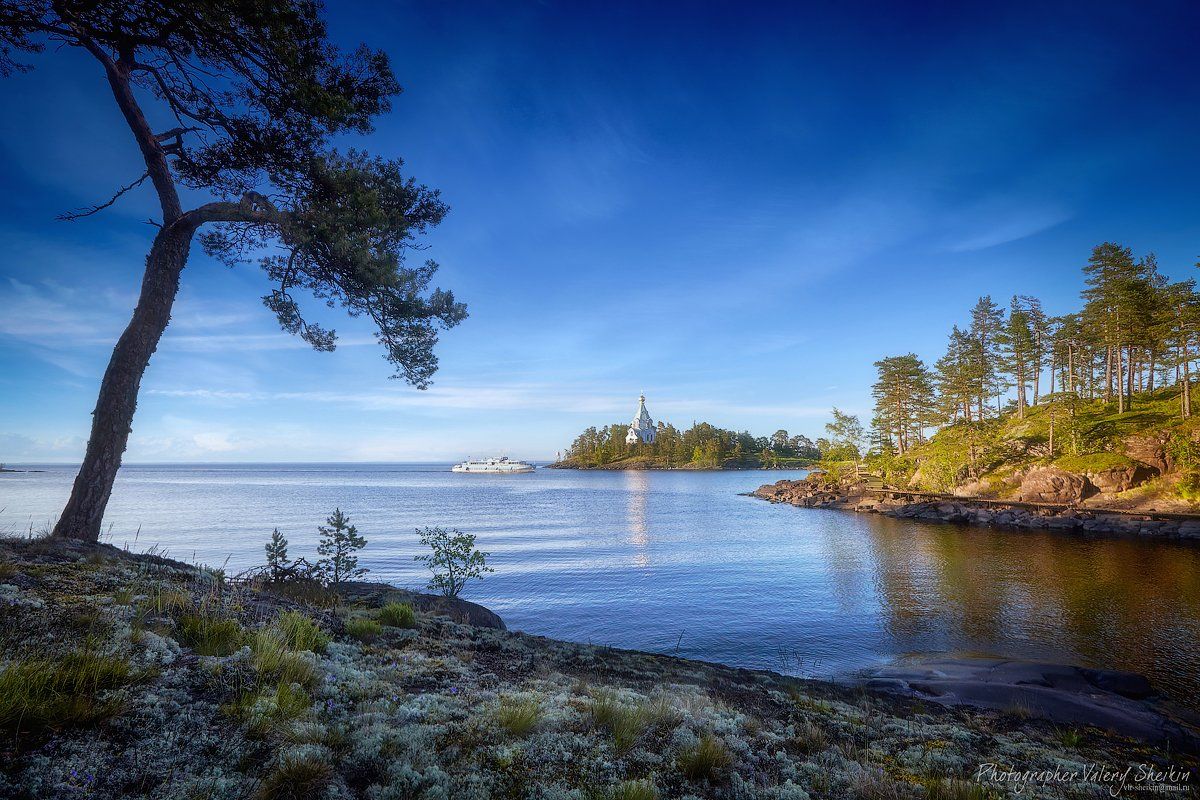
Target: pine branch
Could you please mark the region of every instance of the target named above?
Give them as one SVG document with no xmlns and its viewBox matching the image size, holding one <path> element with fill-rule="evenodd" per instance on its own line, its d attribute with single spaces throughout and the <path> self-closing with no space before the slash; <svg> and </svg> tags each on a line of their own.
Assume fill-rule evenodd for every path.
<svg viewBox="0 0 1200 800">
<path fill-rule="evenodd" d="M 121 197 L 128 192 L 141 185 L 149 176 L 148 171 L 135 181 L 123 187 L 114 194 L 107 202 L 84 209 L 58 215 L 56 219 L 62 221 L 74 221 L 97 213 L 111 206 Z"/>
</svg>

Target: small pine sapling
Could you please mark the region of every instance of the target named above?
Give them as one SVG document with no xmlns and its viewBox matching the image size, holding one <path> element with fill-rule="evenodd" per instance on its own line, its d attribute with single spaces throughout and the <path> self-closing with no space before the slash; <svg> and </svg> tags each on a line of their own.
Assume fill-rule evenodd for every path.
<svg viewBox="0 0 1200 800">
<path fill-rule="evenodd" d="M 317 570 L 327 584 L 335 590 L 342 582 L 360 577 L 366 573 L 368 569 L 358 567 L 357 551 L 366 546 L 367 540 L 358 534 L 355 526 L 350 524 L 349 518 L 336 508 L 333 514 L 326 519 L 327 526 L 318 526 L 321 538 L 316 550 L 322 558 L 317 561 Z"/>
<path fill-rule="evenodd" d="M 265 546 L 267 565 L 270 570 L 272 581 L 280 580 L 288 563 L 287 547 L 289 543 L 276 527 L 272 533 L 270 541 Z"/>
</svg>

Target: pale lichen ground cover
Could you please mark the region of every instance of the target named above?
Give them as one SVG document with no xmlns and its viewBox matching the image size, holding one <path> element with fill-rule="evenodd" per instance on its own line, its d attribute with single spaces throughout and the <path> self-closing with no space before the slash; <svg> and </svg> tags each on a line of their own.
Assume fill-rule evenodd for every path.
<svg viewBox="0 0 1200 800">
<path fill-rule="evenodd" d="M 782 676 L 461 625 L 442 617 L 419 613 L 413 628 L 382 624 L 377 608 L 302 606 L 264 589 L 229 585 L 217 574 L 150 557 L 134 557 L 112 549 L 0 542 L 0 797 L 286 798 L 529 798 L 591 800 L 602 798 L 978 798 L 1010 796 L 1014 787 L 972 782 L 981 762 L 1030 771 L 1085 772 L 1093 763 L 1118 767 L 1144 762 L 1195 765 L 1191 756 L 1167 753 L 1092 730 L 1062 730 L 1014 715 L 949 710 Z M 1102 797 L 1111 787 L 1087 780 L 1026 786 L 1022 797 Z M 40 683 L 5 681 L 31 665 L 52 673 Z M 321 630 L 292 615 L 280 623 L 280 614 L 297 609 Z"/>
</svg>

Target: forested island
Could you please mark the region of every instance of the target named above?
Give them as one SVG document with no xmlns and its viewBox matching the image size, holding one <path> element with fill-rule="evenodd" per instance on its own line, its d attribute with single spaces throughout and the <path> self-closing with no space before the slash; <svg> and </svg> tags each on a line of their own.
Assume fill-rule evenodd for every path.
<svg viewBox="0 0 1200 800">
<path fill-rule="evenodd" d="M 739 432 L 720 428 L 705 422 L 696 423 L 682 432 L 672 424 L 659 421 L 656 425 L 654 442 L 626 443 L 627 423 L 587 428 L 575 439 L 562 460 L 551 466 L 558 468 L 595 469 L 690 469 L 695 470 L 804 468 L 821 457 L 821 445 L 832 446 L 825 440 L 814 441 L 803 435 L 791 435 L 781 428 L 769 437 L 757 437 L 746 431 Z"/>
<path fill-rule="evenodd" d="M 884 357 L 875 363 L 874 413 L 870 424 L 836 410 L 817 463 L 823 476 L 788 497 L 804 505 L 837 502 L 855 485 L 953 494 L 960 497 L 1140 512 L 1193 513 L 1200 498 L 1200 427 L 1192 413 L 1194 363 L 1200 354 L 1200 299 L 1193 279 L 1172 283 L 1159 271 L 1153 254 L 1136 259 L 1129 248 L 1108 242 L 1095 247 L 1084 267 L 1083 308 L 1060 316 L 1047 315 L 1037 298 L 1017 294 L 1006 311 L 985 295 L 972 308 L 968 327 L 953 326 L 946 352 L 931 369 L 914 353 Z M 960 522 L 961 509 L 942 510 Z"/>
</svg>

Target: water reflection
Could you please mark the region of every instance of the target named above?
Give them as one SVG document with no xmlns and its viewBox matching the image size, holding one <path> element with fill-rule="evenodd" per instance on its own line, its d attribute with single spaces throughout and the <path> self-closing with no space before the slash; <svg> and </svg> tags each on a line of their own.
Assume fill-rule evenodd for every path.
<svg viewBox="0 0 1200 800">
<path fill-rule="evenodd" d="M 1200 697 L 1200 548 L 1150 540 L 1093 540 L 1056 533 L 1023 533 L 933 525 L 869 515 L 771 505 L 742 495 L 763 481 L 795 476 L 785 474 L 541 470 L 524 476 L 496 477 L 451 474 L 448 465 L 172 465 L 123 468 L 106 519 L 117 544 L 141 531 L 138 547 L 156 543 L 182 557 L 239 570 L 261 563 L 263 532 L 279 526 L 299 554 L 312 555 L 317 544 L 316 524 L 337 504 L 353 516 L 370 542 L 363 559 L 373 579 L 416 588 L 428 581 L 424 566 L 413 562 L 414 527 L 442 523 L 475 533 L 497 571 L 469 588 L 469 598 L 499 612 L 511 628 L 553 637 L 659 651 L 680 653 L 739 666 L 787 670 L 820 675 L 857 669 L 906 653 L 971 652 L 1140 671 L 1177 700 L 1196 708 Z M 39 473 L 5 473 L 0 483 L 0 531 L 54 516 L 69 493 L 75 470 L 50 466 Z M 214 520 L 213 507 L 227 512 Z"/>
<path fill-rule="evenodd" d="M 1045 533 L 1004 533 L 943 526 L 921 526 L 915 533 L 910 525 L 872 525 L 870 539 L 875 565 L 874 578 L 887 631 L 901 651 L 971 650 L 1024 658 L 1041 658 L 1101 666 L 1117 660 L 1122 668 L 1155 675 L 1161 689 L 1185 695 L 1200 666 L 1200 551 L 1188 546 L 1164 544 L 1152 547 L 1141 541 L 1088 539 Z"/>
<path fill-rule="evenodd" d="M 633 565 L 639 568 L 647 568 L 650 564 L 648 549 L 649 544 L 648 525 L 648 500 L 650 488 L 648 473 L 638 470 L 625 470 L 625 486 L 628 492 L 627 509 L 627 517 L 630 534 L 630 542 L 634 548 Z"/>
</svg>

